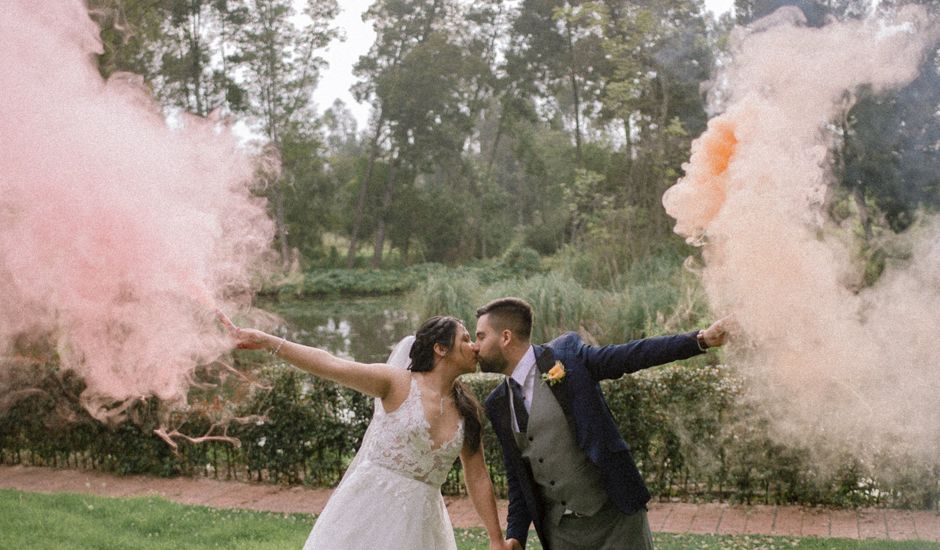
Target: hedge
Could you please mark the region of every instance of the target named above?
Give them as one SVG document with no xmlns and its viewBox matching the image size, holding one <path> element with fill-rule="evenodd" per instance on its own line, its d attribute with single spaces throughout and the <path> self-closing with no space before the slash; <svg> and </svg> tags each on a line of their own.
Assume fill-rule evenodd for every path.
<svg viewBox="0 0 940 550">
<path fill-rule="evenodd" d="M 826 469 L 814 463 L 808 449 L 783 446 L 767 438 L 766 418 L 742 401 L 740 380 L 729 366 L 670 365 L 603 383 L 609 406 L 653 494 L 659 499 L 714 500 L 748 503 L 797 503 L 806 505 L 881 506 L 927 509 L 938 507 L 940 468 L 886 453 L 874 461 L 846 456 L 840 465 Z M 254 420 L 230 423 L 227 434 L 239 438 L 241 446 L 218 442 L 195 444 L 181 442 L 176 452 L 152 431 L 160 425 L 161 409 L 153 400 L 133 406 L 129 420 L 112 428 L 91 419 L 74 398 L 82 390 L 81 380 L 47 366 L 37 393 L 15 403 L 0 419 L 0 458 L 4 463 L 91 468 L 122 474 L 181 475 L 321 486 L 337 484 L 360 441 L 372 413 L 372 400 L 355 392 L 279 364 L 257 373 L 268 383 L 232 405 L 234 416 Z M 497 491 L 504 496 L 506 487 L 501 451 L 488 422 L 484 421 L 484 443 L 488 465 Z M 169 419 L 185 433 L 204 434 L 213 421 L 203 409 L 192 408 Z M 481 401 L 501 379 L 491 375 L 475 375 L 464 378 Z M 442 490 L 450 495 L 464 491 L 458 460 Z"/>
</svg>

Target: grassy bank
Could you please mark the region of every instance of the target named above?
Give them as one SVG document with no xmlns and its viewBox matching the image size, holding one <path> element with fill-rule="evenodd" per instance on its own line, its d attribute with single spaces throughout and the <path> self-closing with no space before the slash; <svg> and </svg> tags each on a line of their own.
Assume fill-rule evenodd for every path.
<svg viewBox="0 0 940 550">
<path fill-rule="evenodd" d="M 181 505 L 158 497 L 135 498 L 109 498 L 72 494 L 39 494 L 0 489 L 0 548 L 17 550 L 37 547 L 50 550 L 95 548 L 182 549 L 218 548 L 237 549 L 277 549 L 302 547 L 314 519 L 308 514 L 281 514 Z M 657 548 L 665 550 L 758 550 L 796 549 L 815 550 L 940 550 L 940 544 L 916 541 L 895 542 L 783 537 L 743 536 L 675 535 L 658 533 L 654 536 Z M 456 529 L 456 536 L 460 550 L 487 549 L 486 538 L 482 529 Z M 541 546 L 533 539 L 526 548 L 537 549 Z"/>
<path fill-rule="evenodd" d="M 427 278 L 428 274 L 442 268 L 433 264 L 423 264 L 404 268 L 386 269 L 318 269 L 303 273 L 290 274 L 270 281 L 259 291 L 259 295 L 268 298 L 303 298 L 347 296 L 351 297 L 399 294 L 413 290 L 417 284 Z"/>
<path fill-rule="evenodd" d="M 598 272 L 596 257 L 571 250 L 549 257 L 540 257 L 532 249 L 514 248 L 503 258 L 454 267 L 433 263 L 383 269 L 317 269 L 285 276 L 269 282 L 259 293 L 265 298 L 289 302 L 297 299 L 335 297 L 344 298 L 406 294 L 409 308 L 423 318 L 436 314 L 451 314 L 472 323 L 476 308 L 492 298 L 509 295 L 524 297 L 536 307 L 535 339 L 569 330 L 577 330 L 600 341 L 617 341 L 697 327 L 707 320 L 708 313 L 698 277 L 683 267 L 685 256 L 676 251 L 666 251 L 643 258 L 621 270 Z"/>
<path fill-rule="evenodd" d="M 695 276 L 682 268 L 680 263 L 667 265 L 666 260 L 661 259 L 638 267 L 613 286 L 595 287 L 573 274 L 571 267 L 563 264 L 557 267 L 500 278 L 484 277 L 488 273 L 474 270 L 456 270 L 432 272 L 409 296 L 411 306 L 421 319 L 436 314 L 451 314 L 474 323 L 476 308 L 490 300 L 504 296 L 519 296 L 534 306 L 533 341 L 545 341 L 565 331 L 576 331 L 599 343 L 614 343 L 653 335 L 673 333 L 704 327 L 711 321 L 700 284 Z"/>
</svg>

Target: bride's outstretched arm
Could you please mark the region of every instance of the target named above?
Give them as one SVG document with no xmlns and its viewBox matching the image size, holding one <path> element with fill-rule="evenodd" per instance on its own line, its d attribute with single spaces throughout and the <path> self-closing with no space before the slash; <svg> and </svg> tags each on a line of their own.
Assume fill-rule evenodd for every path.
<svg viewBox="0 0 940 550">
<path fill-rule="evenodd" d="M 475 452 L 464 446 L 460 455 L 468 492 L 470 496 L 475 509 L 483 522 L 488 533 L 490 550 L 522 550 L 521 545 L 513 539 L 507 541 L 503 536 L 499 521 L 496 502 L 492 483 L 485 463 L 482 442 Z"/>
<path fill-rule="evenodd" d="M 300 344 L 254 329 L 236 327 L 225 315 L 219 314 L 219 318 L 234 338 L 236 347 L 240 349 L 254 349 L 267 350 L 295 366 L 316 376 L 327 379 L 374 397 L 386 398 L 394 385 L 396 376 L 401 376 L 404 371 L 389 368 L 383 364 L 365 364 L 339 358 L 321 349 Z"/>
</svg>

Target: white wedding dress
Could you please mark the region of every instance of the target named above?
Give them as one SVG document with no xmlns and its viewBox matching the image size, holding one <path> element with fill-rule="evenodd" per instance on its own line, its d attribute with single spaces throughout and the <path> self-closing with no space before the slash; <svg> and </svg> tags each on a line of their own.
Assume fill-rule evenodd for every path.
<svg viewBox="0 0 940 550">
<path fill-rule="evenodd" d="M 376 398 L 375 412 L 357 455 L 317 520 L 304 546 L 304 550 L 368 549 L 399 550 L 442 550 L 457 549 L 453 529 L 440 490 L 445 479 L 459 453 L 463 442 L 463 422 L 459 423 L 453 437 L 436 448 L 432 442 L 417 380 L 412 375 L 409 395 L 396 410 L 387 413 Z M 410 350 L 411 342 L 406 339 L 399 343 L 388 362 L 394 366 L 401 366 L 400 356 L 396 362 L 396 354 Z"/>
</svg>

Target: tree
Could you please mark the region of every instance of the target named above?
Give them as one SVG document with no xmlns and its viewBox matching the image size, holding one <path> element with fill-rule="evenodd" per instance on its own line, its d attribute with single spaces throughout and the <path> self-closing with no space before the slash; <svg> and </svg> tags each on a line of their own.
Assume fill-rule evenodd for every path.
<svg viewBox="0 0 940 550">
<path fill-rule="evenodd" d="M 316 118 L 303 118 L 293 122 L 281 133 L 280 151 L 284 199 L 284 216 L 288 239 L 292 251 L 297 248 L 301 258 L 313 259 L 322 253 L 322 236 L 325 229 L 337 225 L 337 218 L 340 214 L 335 207 L 340 181 L 334 176 Z"/>
<path fill-rule="evenodd" d="M 816 27 L 824 25 L 830 16 L 835 16 L 841 19 L 846 17 L 859 18 L 863 17 L 870 13 L 872 2 L 868 0 L 735 0 L 735 16 L 738 23 L 742 25 L 746 25 L 757 19 L 764 17 L 785 6 L 794 6 L 800 9 L 807 18 L 807 24 Z"/>
<path fill-rule="evenodd" d="M 100 26 L 106 53 L 98 59 L 102 74 L 107 77 L 116 72 L 128 72 L 142 76 L 164 108 L 179 108 L 189 113 L 205 116 L 221 107 L 226 113 L 242 111 L 243 90 L 236 82 L 226 54 L 232 50 L 232 29 L 237 24 L 226 0 L 170 0 L 163 2 L 148 0 L 93 0 L 90 7 L 92 16 Z"/>
<path fill-rule="evenodd" d="M 860 250 L 867 260 L 864 285 L 876 281 L 884 266 L 882 246 L 876 236 L 888 232 L 901 233 L 913 224 L 920 210 L 934 210 L 940 203 L 940 114 L 940 53 L 935 42 L 923 60 L 917 78 L 902 89 L 876 95 L 868 88 L 846 91 L 845 110 L 834 123 L 838 129 L 832 153 L 834 181 L 830 211 L 840 222 L 848 215 L 857 216 L 861 233 Z M 738 23 L 746 24 L 785 5 L 798 6 L 806 16 L 808 25 L 821 26 L 831 19 L 843 20 L 870 16 L 872 6 L 869 0 L 809 1 L 738 0 Z M 887 15 L 907 2 L 885 1 L 876 6 L 879 13 Z M 919 2 L 935 17 L 940 13 L 940 1 Z M 855 208 L 842 208 L 849 200 Z"/>
<path fill-rule="evenodd" d="M 582 167 L 583 116 L 585 103 L 590 104 L 588 85 L 595 81 L 594 76 L 603 72 L 604 56 L 600 48 L 601 40 L 595 20 L 599 8 L 596 2 L 557 0 L 524 0 L 512 28 L 512 40 L 507 56 L 507 70 L 519 93 L 549 100 L 558 113 L 567 113 L 573 122 L 573 134 L 578 166 Z"/>
<path fill-rule="evenodd" d="M 160 70 L 155 79 L 158 94 L 164 102 L 202 116 L 224 106 L 230 111 L 241 111 L 244 107 L 243 102 L 244 90 L 235 82 L 227 56 L 232 49 L 232 34 L 240 22 L 238 12 L 229 12 L 227 0 L 172 0 L 166 4 L 169 13 L 165 25 L 162 52 L 160 56 Z"/>
<path fill-rule="evenodd" d="M 163 38 L 168 11 L 163 4 L 152 0 L 89 0 L 89 15 L 100 26 L 104 52 L 98 59 L 100 73 L 106 78 L 117 72 L 127 72 L 143 76 L 150 83 L 159 72 L 158 45 Z"/>
<path fill-rule="evenodd" d="M 367 198 L 382 144 L 385 140 L 386 114 L 376 94 L 378 79 L 383 72 L 397 66 L 406 52 L 418 38 L 426 34 L 438 12 L 441 1 L 378 0 L 369 8 L 364 17 L 372 21 L 376 34 L 376 40 L 367 55 L 361 56 L 354 68 L 355 74 L 362 79 L 353 89 L 357 101 L 369 100 L 374 106 L 374 113 L 367 166 L 364 178 L 359 184 L 347 251 L 347 267 L 353 267 L 358 249 L 366 213 Z"/>
<path fill-rule="evenodd" d="M 915 220 L 915 211 L 922 207 L 934 208 L 940 204 L 940 117 L 940 74 L 940 50 L 935 48 L 923 61 L 919 77 L 902 89 L 880 97 L 864 91 L 858 101 L 846 115 L 841 153 L 843 161 L 840 183 L 853 194 L 866 237 L 871 238 L 875 215 L 867 211 L 869 203 L 883 215 L 889 228 L 896 233 L 905 230 Z"/>
<path fill-rule="evenodd" d="M 453 189 L 472 186 L 474 180 L 464 161 L 464 152 L 493 82 L 491 61 L 495 56 L 495 36 L 491 33 L 482 35 L 467 31 L 468 21 L 475 27 L 492 31 L 502 3 L 495 0 L 469 7 L 452 0 L 377 1 L 366 15 L 375 22 L 377 38 L 368 56 L 363 56 L 355 68 L 364 81 L 355 88 L 359 98 L 369 98 L 376 112 L 365 177 L 360 184 L 346 264 L 352 264 L 365 221 L 368 190 L 382 158 L 388 166 L 381 189 L 372 194 L 379 196 L 378 209 L 374 214 L 375 226 L 372 265 L 380 265 L 392 220 L 406 221 L 394 212 L 396 192 L 403 188 L 412 189 L 441 184 Z M 396 232 L 395 241 L 407 247 L 406 228 L 417 226 L 405 223 Z"/>
<path fill-rule="evenodd" d="M 301 121 L 314 118 L 312 93 L 325 60 L 317 55 L 337 34 L 337 30 L 330 25 L 339 11 L 336 0 L 308 0 L 304 13 L 306 22 L 299 26 L 294 23 L 295 12 L 292 0 L 242 0 L 237 4 L 233 1 L 228 7 L 234 21 L 239 24 L 235 37 L 238 49 L 232 57 L 244 73 L 248 111 L 254 119 L 275 153 L 283 158 L 286 133 L 302 127 Z M 287 231 L 285 196 L 287 183 L 298 175 L 288 173 L 276 178 L 269 187 L 274 205 L 277 236 L 283 266 L 287 267 L 291 257 Z"/>
<path fill-rule="evenodd" d="M 608 62 L 600 82 L 598 122 L 622 128 L 623 157 L 611 157 L 608 167 L 597 165 L 586 167 L 607 176 L 607 191 L 615 194 L 615 207 L 607 211 L 613 215 L 626 208 L 644 222 L 631 227 L 632 240 L 651 243 L 669 238 L 671 223 L 663 211 L 660 201 L 663 191 L 679 177 L 681 165 L 688 157 L 691 138 L 704 130 L 706 119 L 704 98 L 700 89 L 702 82 L 708 79 L 712 67 L 714 42 L 701 0 L 676 0 L 660 1 L 643 0 L 627 4 L 608 2 L 593 4 L 596 24 L 603 29 L 603 46 Z M 633 246 L 628 256 L 643 248 Z"/>
</svg>

